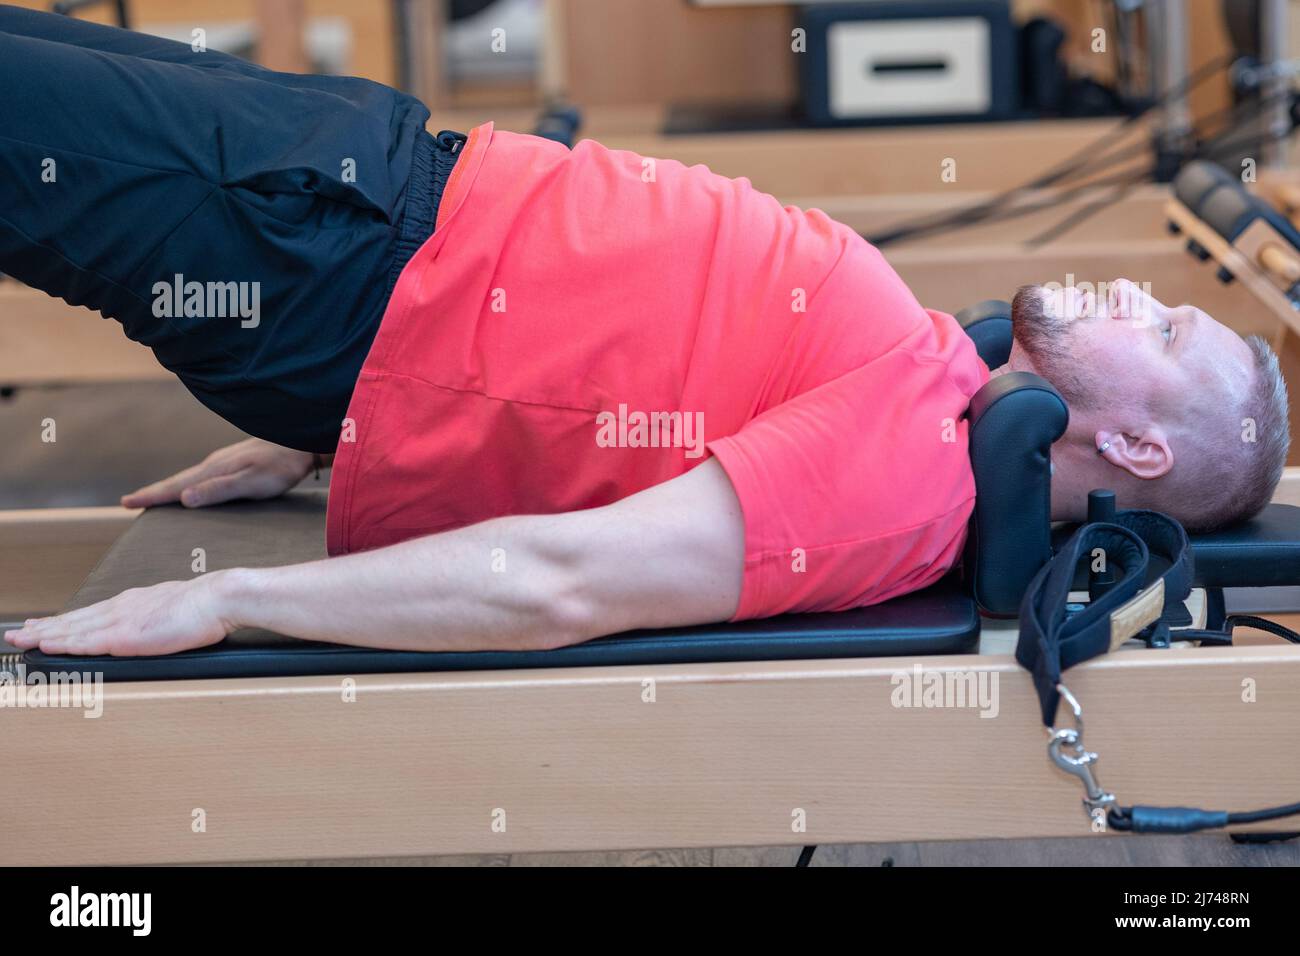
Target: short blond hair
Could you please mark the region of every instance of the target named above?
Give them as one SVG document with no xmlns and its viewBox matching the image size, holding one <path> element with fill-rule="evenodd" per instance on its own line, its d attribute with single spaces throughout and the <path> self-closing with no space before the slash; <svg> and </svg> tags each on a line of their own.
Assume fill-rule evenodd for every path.
<svg viewBox="0 0 1300 956">
<path fill-rule="evenodd" d="M 1245 521 L 1259 513 L 1271 500 L 1285 467 L 1290 445 L 1288 390 L 1275 353 L 1263 338 L 1252 335 L 1245 340 L 1253 356 L 1252 381 L 1238 403 L 1222 408 L 1222 423 L 1196 431 L 1190 458 L 1184 455 L 1156 491 L 1159 501 L 1151 504 L 1175 517 L 1190 531 L 1205 533 Z"/>
</svg>

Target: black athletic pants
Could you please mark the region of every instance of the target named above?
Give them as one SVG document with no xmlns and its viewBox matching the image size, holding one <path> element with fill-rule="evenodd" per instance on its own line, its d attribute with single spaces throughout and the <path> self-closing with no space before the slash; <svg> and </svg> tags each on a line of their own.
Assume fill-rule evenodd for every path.
<svg viewBox="0 0 1300 956">
<path fill-rule="evenodd" d="M 426 133 L 427 108 L 408 95 L 360 78 L 284 75 L 221 53 L 55 15 L 0 5 L 0 271 L 73 304 L 87 306 L 121 323 L 128 337 L 148 345 L 203 403 L 248 433 L 306 451 L 332 452 L 357 377 L 401 268 L 432 231 L 438 195 L 456 151 L 449 140 Z"/>
</svg>

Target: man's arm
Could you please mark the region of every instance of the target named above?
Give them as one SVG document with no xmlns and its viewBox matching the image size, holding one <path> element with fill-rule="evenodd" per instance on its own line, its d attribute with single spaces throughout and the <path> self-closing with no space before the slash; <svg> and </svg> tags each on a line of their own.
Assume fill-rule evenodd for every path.
<svg viewBox="0 0 1300 956">
<path fill-rule="evenodd" d="M 684 475 L 604 507 L 556 515 L 505 517 L 363 553 L 279 568 L 218 571 L 188 582 L 173 582 L 127 592 L 105 602 L 21 629 L 14 643 L 56 653 L 159 654 L 212 643 L 237 627 L 260 627 L 306 639 L 375 647 L 426 651 L 533 649 L 558 647 L 631 628 L 681 626 L 729 619 L 740 600 L 744 553 L 743 522 L 739 503 L 723 468 L 712 459 Z"/>
<path fill-rule="evenodd" d="M 315 640 L 413 650 L 529 649 L 562 646 L 630 628 L 684 625 L 728 619 L 738 607 L 743 566 L 743 527 L 739 505 L 722 468 L 711 460 L 683 476 L 602 508 L 554 515 L 506 517 L 364 553 L 289 567 L 236 571 L 229 584 L 235 622 Z"/>
</svg>

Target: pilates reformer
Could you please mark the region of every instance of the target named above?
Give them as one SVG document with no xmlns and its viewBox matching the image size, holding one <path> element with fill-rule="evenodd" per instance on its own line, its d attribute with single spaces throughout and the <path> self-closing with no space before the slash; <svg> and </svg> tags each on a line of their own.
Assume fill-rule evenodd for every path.
<svg viewBox="0 0 1300 956">
<path fill-rule="evenodd" d="M 855 611 L 617 635 L 554 651 L 421 654 L 309 644 L 262 632 L 238 632 L 215 647 L 156 658 L 74 658 L 30 652 L 3 662 L 25 682 L 56 687 L 61 674 L 100 674 L 103 717 L 91 721 L 69 708 L 0 707 L 0 745 L 11 772 L 0 786 L 0 820 L 9 834 L 0 862 L 124 863 L 734 844 L 801 844 L 895 839 L 1089 834 L 1095 820 L 1080 816 L 1062 774 L 1033 742 L 1033 686 L 1005 654 L 978 653 L 982 619 L 1014 616 L 1026 590 L 1063 539 L 1049 521 L 1050 447 L 1066 428 L 1068 410 L 1051 385 L 1036 376 L 1014 372 L 991 380 L 970 403 L 970 448 L 978 493 L 963 568 L 928 590 Z M 1199 803 L 1238 806 L 1282 803 L 1300 792 L 1300 769 L 1281 761 L 1262 768 L 1241 746 L 1285 747 L 1291 721 L 1300 715 L 1300 647 L 1193 647 L 1166 629 L 1165 640 L 1111 654 L 1072 672 L 1071 687 L 1089 706 L 1090 739 L 1107 741 L 1107 778 L 1145 798 L 1175 802 L 1194 785 Z M 170 506 L 147 511 L 116 543 L 71 603 L 80 607 L 128 587 L 176 576 L 177 560 L 204 546 L 208 570 L 245 563 L 281 563 L 319 556 L 324 497 L 298 492 L 280 500 L 189 511 Z M 1191 538 L 1196 584 L 1205 594 L 1199 621 L 1173 601 L 1164 623 L 1221 630 L 1227 617 L 1224 588 L 1300 585 L 1300 508 L 1276 503 L 1242 527 Z M 984 672 L 1002 681 L 997 721 L 960 708 L 897 708 L 890 697 L 902 674 L 925 679 Z M 988 300 L 957 317 L 990 367 L 1003 364 L 1011 344 L 1008 304 Z M 1123 727 L 1202 724 L 1212 718 L 1188 765 L 1142 739 L 1117 746 Z M 83 821 L 76 839 L 54 847 L 24 839 L 69 816 Z M 58 787 L 54 768 L 73 763 L 94 787 Z M 1255 704 L 1238 701 L 1243 679 L 1268 684 Z"/>
<path fill-rule="evenodd" d="M 2 863 L 145 863 L 630 847 L 1093 834 L 1097 818 L 1079 813 L 1077 783 L 1045 758 L 1033 683 L 1011 658 L 1001 628 L 1066 537 L 1046 521 L 1049 451 L 1068 414 L 1048 384 L 1027 376 L 985 391 L 972 406 L 972 450 L 980 496 L 963 570 L 933 588 L 882 605 L 845 613 L 616 636 L 549 653 L 422 655 L 310 645 L 264 632 L 237 634 L 217 648 L 154 659 L 75 659 L 27 654 L 0 663 L 37 681 L 75 672 L 102 676 L 102 715 L 90 720 L 75 708 L 0 707 Z M 1163 802 L 1191 796 L 1205 805 L 1256 806 L 1296 799 L 1300 773 L 1288 760 L 1269 765 L 1258 755 L 1289 752 L 1289 729 L 1300 713 L 1300 652 L 1293 646 L 1194 646 L 1175 628 L 1226 628 L 1229 588 L 1294 584 L 1300 573 L 1300 510 L 1276 504 L 1242 528 L 1193 540 L 1199 601 L 1161 607 L 1167 628 L 1071 670 L 1067 683 L 1087 709 L 1089 743 L 1104 753 L 1100 777 L 1117 792 Z M 322 496 L 304 491 L 273 502 L 235 504 L 204 512 L 162 507 L 145 513 L 108 552 L 73 600 L 80 607 L 127 587 L 190 573 L 194 549 L 206 551 L 207 570 L 247 563 L 282 563 L 321 555 Z M 1001 693 L 997 719 L 971 708 L 898 708 L 890 701 L 898 679 L 915 673 L 919 679 L 989 675 Z M 1000 364 L 1010 339 L 1004 303 L 990 301 L 960 316 L 987 363 Z M 1239 249 L 1239 282 L 1288 294 L 1288 247 Z M 1234 238 L 1213 226 L 1197 248 L 1231 259 Z M 1258 683 L 1257 701 L 1240 700 L 1242 681 Z M 1193 205 L 1188 234 L 1211 217 Z M 1102 495 L 1093 517 L 1110 518 Z M 1094 585 L 1083 573 L 1071 589 Z"/>
</svg>

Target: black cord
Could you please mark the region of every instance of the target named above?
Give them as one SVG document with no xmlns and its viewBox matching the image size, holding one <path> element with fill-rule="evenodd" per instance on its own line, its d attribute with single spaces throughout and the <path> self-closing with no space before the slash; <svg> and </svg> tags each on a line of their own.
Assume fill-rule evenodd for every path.
<svg viewBox="0 0 1300 956">
<path fill-rule="evenodd" d="M 1277 623 L 1254 615 L 1243 614 L 1229 616 L 1224 622 L 1224 630 L 1229 636 L 1237 626 L 1244 626 L 1258 629 L 1282 638 L 1288 642 L 1300 644 L 1300 633 Z"/>
<path fill-rule="evenodd" d="M 1063 220 L 1027 240 L 1024 244 L 1031 249 L 1057 238 L 1087 219 L 1123 198 L 1131 188 L 1150 178 L 1155 167 L 1149 167 L 1127 182 L 1119 183 L 1115 193 L 1077 210 L 1071 211 Z M 1213 136 L 1199 142 L 1188 159 L 1214 158 L 1224 153 L 1232 153 L 1241 141 L 1254 142 L 1262 136 L 1261 142 L 1267 142 L 1290 136 L 1292 129 L 1275 133 L 1249 131 L 1237 136 L 1225 139 L 1226 133 L 1240 128 L 1232 124 L 1225 124 L 1224 128 Z M 1059 195 L 1060 202 L 1066 201 L 1075 193 L 1105 185 L 1106 181 L 1094 181 Z M 1050 207 L 1054 202 L 1030 208 L 1026 211 L 1031 212 Z M 1260 103 L 1257 108 L 1260 115 L 1268 104 Z M 1247 118 L 1246 123 L 1260 117 Z M 1276 100 L 1282 94 L 1271 97 Z M 1290 96 L 1290 90 L 1283 95 Z"/>
<path fill-rule="evenodd" d="M 1122 98 L 1130 87 L 1130 80 L 1129 65 L 1127 61 L 1129 50 L 1123 17 L 1117 3 L 1113 1 L 1103 4 L 1104 9 L 1103 16 L 1107 19 L 1112 34 L 1115 38 L 1117 52 L 1115 66 L 1116 90 Z"/>
<path fill-rule="evenodd" d="M 1110 196 L 1095 201 L 1069 213 L 1060 221 L 1025 241 L 1025 247 L 1036 248 L 1064 235 L 1084 222 L 1123 199 L 1137 183 L 1131 182 L 1118 185 Z"/>
<path fill-rule="evenodd" d="M 808 867 L 813 856 L 817 848 L 817 845 L 809 845 L 802 848 L 801 852 L 795 865 L 797 867 Z"/>
<path fill-rule="evenodd" d="M 1123 832 L 1175 834 L 1187 834 L 1229 826 L 1262 822 L 1300 815 L 1300 802 L 1289 805 L 1243 812 L 1208 811 L 1196 808 L 1135 806 L 1114 808 L 1109 811 L 1107 818 L 1109 828 Z"/>
<path fill-rule="evenodd" d="M 992 214 L 979 223 L 971 223 L 971 225 L 999 222 L 1022 217 L 1031 213 L 1049 210 L 1065 203 L 1077 195 L 1109 186 L 1124 187 L 1131 187 L 1144 181 L 1155 168 L 1152 164 L 1136 172 L 1126 171 L 1096 180 L 1058 192 L 1037 203 L 1026 203 Z"/>
<path fill-rule="evenodd" d="M 1050 170 L 1027 182 L 1010 188 L 988 199 L 943 216 L 922 217 L 878 235 L 865 237 L 874 245 L 878 246 L 934 231 L 973 217 L 981 217 L 1026 192 L 1047 187 L 1098 165 L 1114 147 L 1113 141 L 1152 110 L 1189 91 L 1232 62 L 1232 56 L 1222 56 L 1204 64 L 1160 96 L 1123 120 L 1116 131 L 1110 131 L 1088 143 Z M 1140 148 L 1145 151 L 1147 144 L 1143 143 Z M 1113 143 L 1108 146 L 1100 146 L 1109 141 Z"/>
<path fill-rule="evenodd" d="M 1009 220 L 1064 204 L 1077 195 L 1110 185 L 1130 187 L 1152 179 L 1156 168 L 1153 163 L 1135 171 L 1127 171 L 1106 177 L 1091 179 L 1084 183 L 1058 192 L 1038 203 L 1023 203 L 1007 209 L 995 210 L 971 217 L 966 221 L 937 224 L 933 227 L 913 230 L 909 235 L 921 235 L 938 230 L 940 225 L 950 232 L 969 226 Z M 1230 120 L 1211 136 L 1201 139 L 1188 159 L 1211 158 L 1234 150 L 1240 145 L 1257 142 L 1262 134 L 1265 142 L 1290 136 L 1291 129 L 1266 135 L 1252 131 L 1226 139 L 1226 134 L 1240 129 L 1238 123 Z M 1206 118 L 1210 120 L 1240 112 L 1253 112 L 1260 115 L 1271 101 L 1292 96 L 1289 90 L 1256 103 L 1243 104 L 1217 111 Z M 1148 144 L 1134 144 L 1121 155 L 1137 157 L 1147 152 Z M 1257 119 L 1257 115 L 1244 117 L 1245 122 Z M 952 217 L 959 220 L 963 217 L 960 211 Z M 1122 197 L 1122 193 L 1108 201 L 1112 202 Z M 1112 164 L 1119 160 L 1118 156 L 1112 159 Z M 1103 200 L 1103 209 L 1108 202 Z"/>
<path fill-rule="evenodd" d="M 1239 844 L 1254 845 L 1290 841 L 1300 836 L 1300 832 L 1291 831 L 1287 832 L 1257 832 L 1252 831 L 1243 833 L 1232 833 L 1228 835 L 1233 843 Z"/>
<path fill-rule="evenodd" d="M 1294 803 L 1289 805 L 1261 810 L 1235 813 L 1228 813 L 1229 823 L 1234 824 L 1244 824 L 1282 818 L 1296 815 L 1300 815 L 1300 803 Z"/>
</svg>

